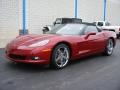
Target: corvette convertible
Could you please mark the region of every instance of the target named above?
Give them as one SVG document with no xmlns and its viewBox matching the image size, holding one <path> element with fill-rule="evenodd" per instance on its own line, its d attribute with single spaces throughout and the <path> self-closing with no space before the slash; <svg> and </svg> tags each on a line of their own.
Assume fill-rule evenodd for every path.
<svg viewBox="0 0 120 90">
<path fill-rule="evenodd" d="M 33 34 L 19 36 L 15 38 L 15 39 L 8 43 L 5 50 L 5 54 L 8 59 L 14 62 L 18 63 L 35 64 L 48 65 L 51 67 L 55 68 L 60 69 L 68 65 L 69 61 L 73 60 L 77 60 L 82 57 L 84 57 L 95 54 L 100 53 L 109 56 L 113 53 L 113 50 L 116 44 L 116 35 L 114 32 L 110 31 L 104 31 L 98 28 L 94 25 L 89 23 L 82 23 L 80 24 L 62 24 L 54 28 L 46 34 L 37 35 Z"/>
</svg>

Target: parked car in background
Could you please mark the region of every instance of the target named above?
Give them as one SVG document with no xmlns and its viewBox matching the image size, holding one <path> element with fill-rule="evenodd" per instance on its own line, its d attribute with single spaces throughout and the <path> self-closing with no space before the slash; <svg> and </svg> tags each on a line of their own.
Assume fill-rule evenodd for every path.
<svg viewBox="0 0 120 90">
<path fill-rule="evenodd" d="M 44 26 L 42 31 L 44 32 L 42 33 L 45 33 L 49 31 L 53 28 L 60 25 L 61 24 L 70 24 L 71 23 L 78 24 L 82 23 L 82 19 L 76 18 L 56 18 L 56 19 L 53 23 L 53 25 L 48 25 Z"/>
<path fill-rule="evenodd" d="M 5 51 L 6 55 L 6 57 L 10 60 L 14 62 L 19 63 L 35 64 L 50 65 L 50 67 L 56 68 L 58 69 L 63 68 L 72 60 L 78 60 L 79 58 L 84 57 L 95 54 L 100 53 L 109 56 L 113 53 L 114 48 L 116 44 L 116 36 L 115 32 L 109 31 L 103 31 L 103 30 L 96 27 L 95 25 L 87 23 L 83 23 L 79 24 L 61 24 L 57 27 L 50 31 L 46 34 L 40 35 L 23 35 L 16 38 L 14 40 L 7 44 Z"/>
<path fill-rule="evenodd" d="M 54 26 L 58 24 L 63 24 L 76 23 L 80 23 L 78 24 L 82 23 L 82 19 L 76 18 L 57 18 L 53 24 L 54 24 Z"/>
<path fill-rule="evenodd" d="M 116 34 L 118 39 L 120 36 L 120 26 L 111 26 L 111 24 L 109 22 L 105 21 L 97 21 L 93 23 L 97 24 L 95 25 L 99 27 L 100 27 L 104 30 L 114 31 Z"/>
</svg>

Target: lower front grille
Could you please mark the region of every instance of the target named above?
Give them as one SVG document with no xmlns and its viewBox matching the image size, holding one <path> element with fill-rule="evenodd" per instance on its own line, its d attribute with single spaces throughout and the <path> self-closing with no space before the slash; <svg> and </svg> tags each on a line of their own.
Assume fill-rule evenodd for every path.
<svg viewBox="0 0 120 90">
<path fill-rule="evenodd" d="M 16 60 L 25 60 L 26 58 L 26 56 L 21 55 L 9 54 L 9 57 Z"/>
</svg>

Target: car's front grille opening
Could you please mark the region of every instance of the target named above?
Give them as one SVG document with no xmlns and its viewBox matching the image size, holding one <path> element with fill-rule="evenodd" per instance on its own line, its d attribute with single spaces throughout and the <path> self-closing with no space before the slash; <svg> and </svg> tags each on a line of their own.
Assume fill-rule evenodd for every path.
<svg viewBox="0 0 120 90">
<path fill-rule="evenodd" d="M 9 57 L 13 59 L 20 60 L 25 60 L 26 58 L 26 56 L 18 55 L 13 54 L 9 54 Z"/>
</svg>

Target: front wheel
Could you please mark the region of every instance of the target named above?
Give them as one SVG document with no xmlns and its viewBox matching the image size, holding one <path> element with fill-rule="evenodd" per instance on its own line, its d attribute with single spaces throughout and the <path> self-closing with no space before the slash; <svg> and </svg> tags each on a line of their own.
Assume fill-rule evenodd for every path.
<svg viewBox="0 0 120 90">
<path fill-rule="evenodd" d="M 52 54 L 52 58 L 50 66 L 53 68 L 54 68 L 58 69 L 63 68 L 68 64 L 70 57 L 70 50 L 68 46 L 64 44 L 61 44 L 57 45 L 54 49 Z"/>
<path fill-rule="evenodd" d="M 112 55 L 114 47 L 114 43 L 112 39 L 109 39 L 106 46 L 104 53 L 104 55 L 108 56 Z"/>
</svg>

